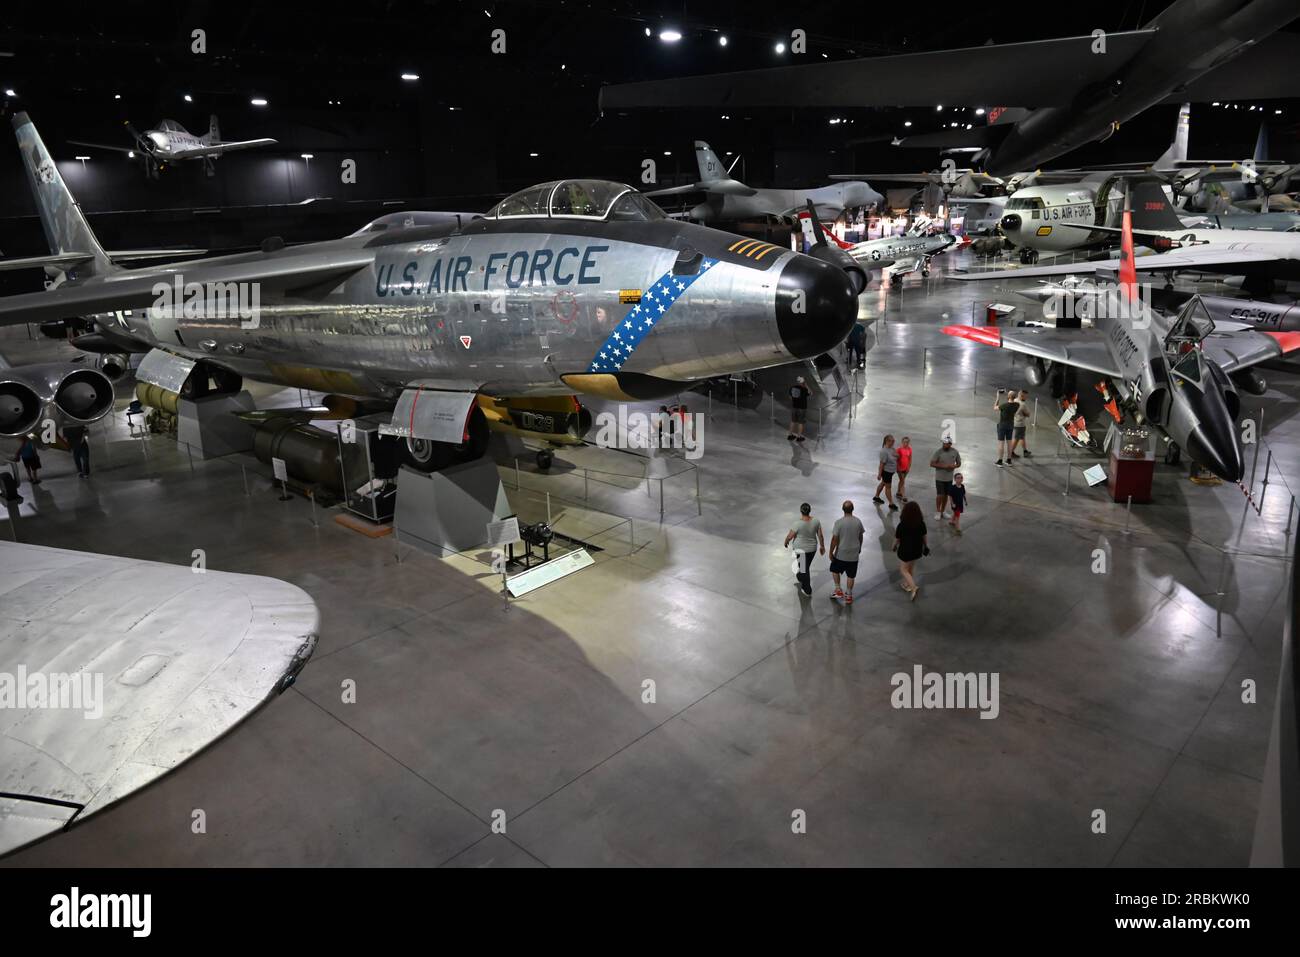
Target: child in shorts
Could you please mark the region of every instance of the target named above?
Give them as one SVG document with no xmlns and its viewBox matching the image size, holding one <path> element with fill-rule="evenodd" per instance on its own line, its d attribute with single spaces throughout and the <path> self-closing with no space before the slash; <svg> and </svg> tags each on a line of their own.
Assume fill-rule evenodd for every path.
<svg viewBox="0 0 1300 957">
<path fill-rule="evenodd" d="M 898 499 L 906 503 L 908 499 L 905 494 L 905 482 L 909 472 L 913 452 L 909 436 L 904 436 L 901 441 L 901 445 L 897 450 L 898 461 L 897 468 L 898 483 L 897 494 Z"/>
<path fill-rule="evenodd" d="M 949 523 L 957 533 L 961 534 L 960 522 L 967 500 L 967 493 L 961 473 L 955 473 L 950 487 L 949 496 L 953 509 L 953 516 Z"/>
</svg>

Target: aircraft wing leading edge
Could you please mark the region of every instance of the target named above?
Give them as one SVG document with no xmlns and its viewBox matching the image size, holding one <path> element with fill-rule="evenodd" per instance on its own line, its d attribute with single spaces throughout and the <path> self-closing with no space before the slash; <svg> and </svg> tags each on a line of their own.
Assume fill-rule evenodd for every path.
<svg viewBox="0 0 1300 957">
<path fill-rule="evenodd" d="M 753 106 L 796 107 L 929 106 L 952 101 L 954 75 L 961 78 L 962 101 L 1012 105 L 1069 105 L 1083 87 L 1109 78 L 1156 34 L 1154 28 L 1108 34 L 1106 56 L 1093 54 L 1094 37 L 1086 36 L 809 64 L 805 65 L 610 85 L 600 91 L 600 108 Z"/>
<path fill-rule="evenodd" d="M 1054 362 L 1058 362 L 1116 378 L 1122 374 L 1116 367 L 1102 333 L 1094 329 L 1078 329 L 1060 330 L 1043 327 L 1022 327 L 1004 329 L 990 326 L 953 325 L 942 328 L 944 334 L 998 348 L 1002 348 Z"/>
</svg>

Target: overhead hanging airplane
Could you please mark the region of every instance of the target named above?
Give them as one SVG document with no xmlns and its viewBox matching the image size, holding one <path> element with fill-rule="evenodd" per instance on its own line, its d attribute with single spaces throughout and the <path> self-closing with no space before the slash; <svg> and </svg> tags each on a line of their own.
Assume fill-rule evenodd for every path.
<svg viewBox="0 0 1300 957">
<path fill-rule="evenodd" d="M 971 151 L 971 166 L 999 177 L 1034 169 L 1081 146 L 1108 138 L 1120 124 L 1161 102 L 1286 98 L 1300 95 L 1294 64 L 1300 60 L 1300 36 L 1276 32 L 1300 15 L 1294 0 L 1177 0 L 1140 29 L 1055 39 L 830 62 L 693 77 L 608 85 L 600 90 L 599 109 L 757 107 L 928 107 L 952 103 L 955 88 L 966 104 L 990 106 L 987 125 L 954 128 L 906 138 L 902 145 Z"/>
<path fill-rule="evenodd" d="M 275 145 L 277 140 L 269 138 L 228 141 L 221 140 L 217 117 L 212 114 L 208 132 L 198 137 L 190 133 L 177 121 L 165 118 L 154 128 L 147 130 L 142 134 L 135 129 L 129 121 L 123 124 L 136 143 L 135 147 L 127 147 L 75 140 L 68 141 L 75 145 L 121 152 L 132 156 L 139 152 L 145 160 L 146 175 L 156 179 L 160 169 L 168 163 L 184 160 L 202 159 L 207 176 L 215 175 L 214 160 L 226 152 Z"/>
</svg>

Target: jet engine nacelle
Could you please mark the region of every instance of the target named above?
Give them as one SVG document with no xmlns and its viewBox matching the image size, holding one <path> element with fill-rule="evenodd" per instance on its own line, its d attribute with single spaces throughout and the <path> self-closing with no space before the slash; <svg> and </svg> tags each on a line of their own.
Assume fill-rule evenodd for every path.
<svg viewBox="0 0 1300 957">
<path fill-rule="evenodd" d="M 34 431 L 47 418 L 58 424 L 86 425 L 102 419 L 111 411 L 115 397 L 113 385 L 108 376 L 96 369 L 69 363 L 51 363 L 10 368 L 0 371 L 0 436 L 15 437 Z"/>
</svg>

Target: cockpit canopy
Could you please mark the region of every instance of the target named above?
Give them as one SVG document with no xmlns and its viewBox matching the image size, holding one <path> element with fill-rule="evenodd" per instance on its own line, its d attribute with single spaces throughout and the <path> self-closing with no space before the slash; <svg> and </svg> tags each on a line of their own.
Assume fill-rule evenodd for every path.
<svg viewBox="0 0 1300 957">
<path fill-rule="evenodd" d="M 526 188 L 505 199 L 486 214 L 488 219 L 557 218 L 620 222 L 647 222 L 666 218 L 661 210 L 637 191 L 624 184 L 601 180 L 575 179 L 544 183 Z"/>
<path fill-rule="evenodd" d="M 1186 381 L 1198 385 L 1204 380 L 1205 372 L 1201 346 L 1204 338 L 1215 329 L 1214 323 L 1200 299 L 1197 295 L 1189 300 L 1178 315 L 1165 338 L 1164 346 L 1165 356 L 1171 372 Z"/>
<path fill-rule="evenodd" d="M 156 128 L 158 131 L 171 132 L 185 132 L 184 127 L 177 121 L 170 119 L 162 119 Z"/>
</svg>

